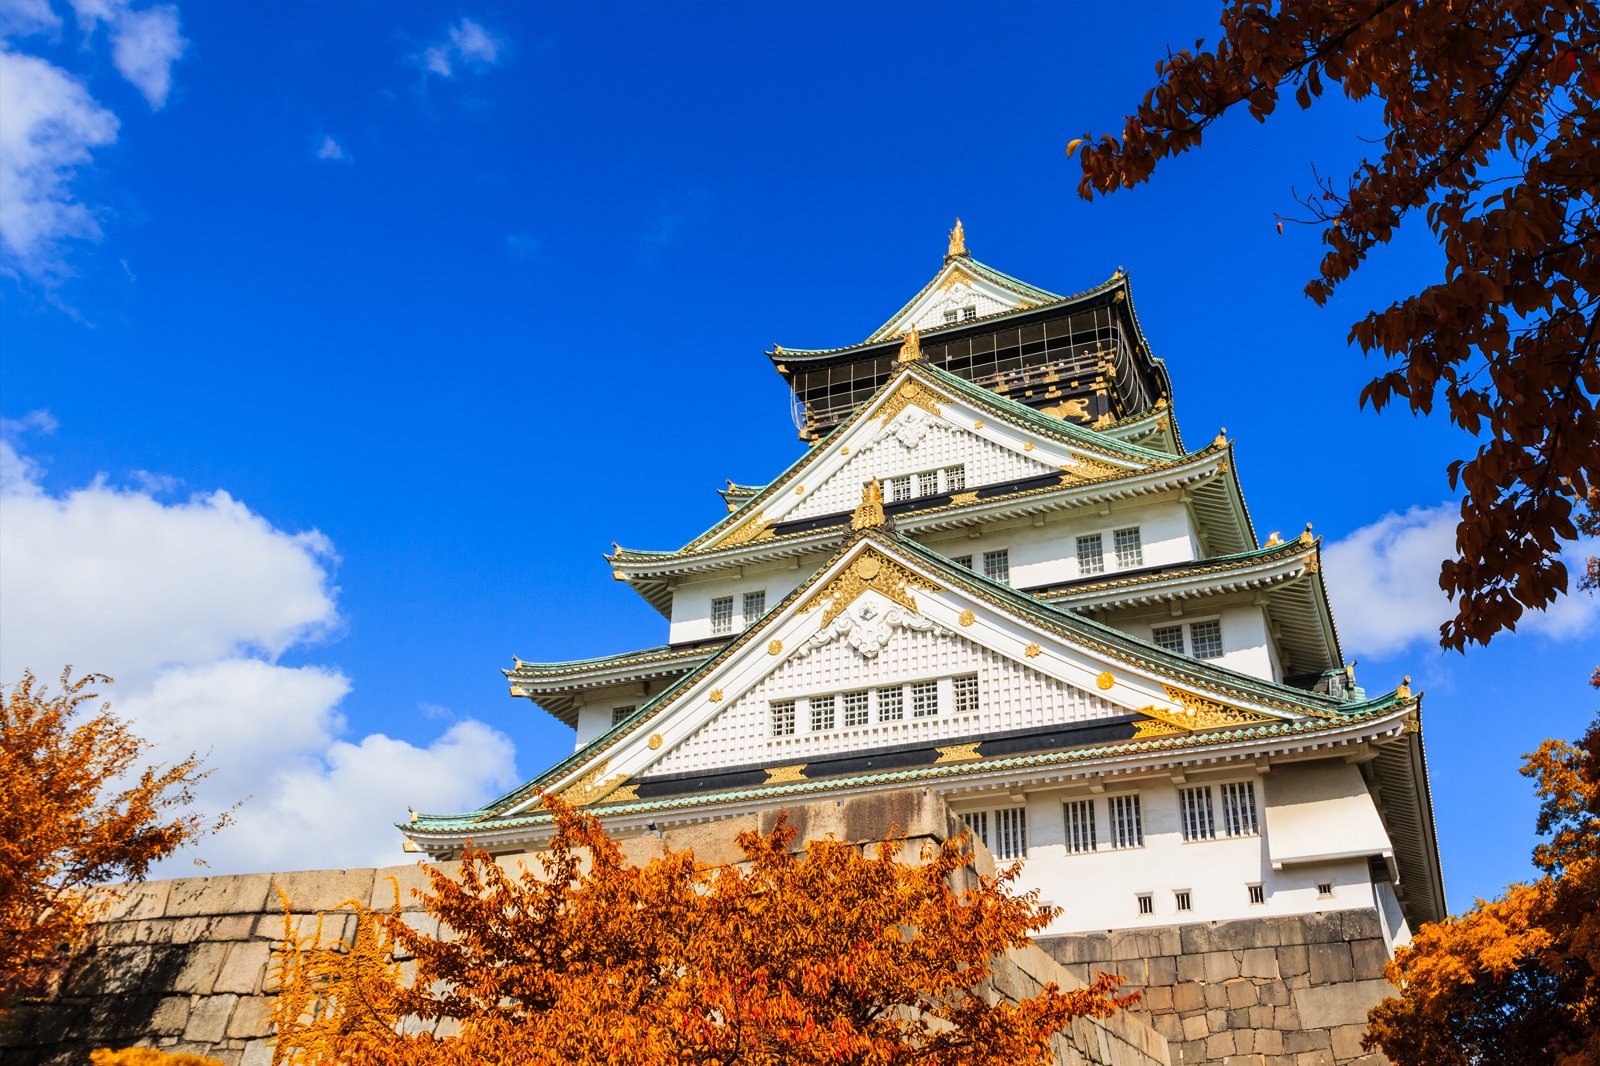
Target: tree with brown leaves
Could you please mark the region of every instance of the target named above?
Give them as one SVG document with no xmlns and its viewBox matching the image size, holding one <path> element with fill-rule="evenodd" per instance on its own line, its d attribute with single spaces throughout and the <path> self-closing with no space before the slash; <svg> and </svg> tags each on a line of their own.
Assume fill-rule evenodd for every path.
<svg viewBox="0 0 1600 1066">
<path fill-rule="evenodd" d="M 1511 886 L 1505 895 L 1448 920 L 1423 926 L 1410 944 L 1399 949 L 1385 972 L 1401 993 L 1371 1010 L 1367 1047 L 1383 1051 L 1397 1066 L 1466 1066 L 1479 1063 L 1584 1066 L 1600 1063 L 1600 723 L 1599 719 L 1576 744 L 1550 739 L 1528 757 L 1522 774 L 1535 779 L 1542 802 L 1537 831 L 1551 838 L 1534 849 L 1534 863 L 1545 875 L 1536 882 Z"/>
<path fill-rule="evenodd" d="M 309 1066 L 489 1063 L 764 1066 L 849 1063 L 947 1065 L 1047 1062 L 1050 1038 L 1077 1017 L 1105 1017 L 1137 998 L 1114 994 L 1121 979 L 1103 975 L 1086 990 L 1063 991 L 1051 984 L 1029 999 L 991 1003 L 979 991 L 997 955 L 1026 942 L 1055 912 L 1009 890 L 1017 869 L 978 877 L 963 838 L 925 849 L 916 863 L 896 861 L 905 841 L 890 839 L 870 853 L 833 839 L 811 841 L 797 854 L 792 826 L 738 835 L 745 861 L 724 867 L 703 865 L 688 851 L 667 851 L 643 866 L 629 863 L 596 822 L 549 798 L 559 829 L 536 870 L 511 872 L 480 851 L 467 854 L 456 877 L 430 869 L 431 892 L 419 894 L 441 934 L 359 905 L 354 936 L 331 946 L 300 935 L 287 915 L 277 974 L 275 1063 Z"/>
<path fill-rule="evenodd" d="M 1441 644 L 1458 650 L 1515 626 L 1524 609 L 1544 608 L 1569 587 L 1561 543 L 1575 539 L 1574 512 L 1600 477 L 1600 143 L 1600 5 L 1583 0 L 1225 0 L 1219 44 L 1176 53 L 1156 65 L 1159 82 L 1127 120 L 1122 138 L 1082 139 L 1080 194 L 1087 199 L 1147 181 L 1161 160 L 1198 146 L 1211 123 L 1240 106 L 1264 122 L 1286 91 L 1305 110 L 1334 85 L 1352 100 L 1382 101 L 1383 148 L 1340 184 L 1320 179 L 1317 193 L 1301 200 L 1327 251 L 1305 292 L 1320 304 L 1408 219 L 1418 214 L 1442 245 L 1446 266 L 1436 283 L 1354 324 L 1348 339 L 1396 364 L 1365 387 L 1360 400 L 1381 410 L 1397 398 L 1425 414 L 1442 399 L 1452 422 L 1481 441 L 1474 454 L 1447 467 L 1451 487 L 1464 489 L 1455 558 L 1444 561 L 1439 584 L 1455 601 L 1458 614 L 1441 628 Z"/>
<path fill-rule="evenodd" d="M 98 698 L 91 686 L 111 683 L 109 678 L 91 673 L 75 680 L 64 670 L 59 692 L 52 694 L 29 673 L 0 698 L 0 937 L 0 1011 L 9 1008 L 17 997 L 39 990 L 82 937 L 97 912 L 93 885 L 143 880 L 151 865 L 200 835 L 224 825 L 226 814 L 212 823 L 190 809 L 193 786 L 206 775 L 194 754 L 171 766 L 140 766 L 149 746 L 104 705 L 86 718 L 84 705 Z"/>
</svg>

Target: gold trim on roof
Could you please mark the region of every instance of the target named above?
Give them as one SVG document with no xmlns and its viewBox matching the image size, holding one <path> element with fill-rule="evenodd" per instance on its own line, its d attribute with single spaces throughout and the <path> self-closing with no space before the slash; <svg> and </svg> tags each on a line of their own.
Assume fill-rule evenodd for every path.
<svg viewBox="0 0 1600 1066">
<path fill-rule="evenodd" d="M 886 400 L 876 416 L 886 425 L 909 406 L 916 406 L 936 416 L 941 415 L 940 400 L 949 401 L 947 397 L 935 392 L 915 378 L 909 378 Z"/>
<path fill-rule="evenodd" d="M 600 761 L 591 769 L 578 778 L 574 783 L 561 790 L 559 794 L 562 800 L 575 807 L 585 806 L 610 793 L 626 780 L 627 774 L 618 774 L 608 780 L 604 776 L 609 767 L 610 759 L 606 758 Z"/>
<path fill-rule="evenodd" d="M 964 228 L 959 216 L 953 228 L 949 231 L 946 260 L 960 256 L 965 256 L 969 255 L 965 240 Z"/>
<path fill-rule="evenodd" d="M 936 748 L 938 755 L 934 764 L 971 761 L 983 758 L 978 750 L 979 742 L 942 746 Z"/>
<path fill-rule="evenodd" d="M 932 592 L 942 591 L 943 587 L 919 575 L 870 546 L 824 587 L 812 595 L 800 609 L 802 613 L 811 611 L 826 600 L 828 604 L 822 618 L 822 626 L 826 627 L 862 594 L 870 590 L 913 612 L 919 610 L 910 589 L 916 588 Z"/>
<path fill-rule="evenodd" d="M 852 516 L 851 525 L 852 530 L 860 530 L 881 527 L 885 521 L 882 489 L 879 479 L 875 478 L 864 487 L 861 501 Z"/>
<path fill-rule="evenodd" d="M 1170 700 L 1179 705 L 1179 710 L 1167 711 L 1155 706 L 1142 709 L 1143 713 L 1186 729 L 1198 729 L 1251 724 L 1278 720 L 1272 716 L 1234 707 L 1164 684 L 1163 688 Z"/>
<path fill-rule="evenodd" d="M 763 539 L 770 539 L 775 536 L 771 523 L 765 520 L 763 511 L 758 511 L 746 522 L 729 533 L 716 546 L 720 548 L 736 546 Z"/>
<path fill-rule="evenodd" d="M 806 763 L 765 768 L 766 778 L 764 784 L 770 784 L 788 782 L 800 782 L 806 780 L 804 773 Z"/>
<path fill-rule="evenodd" d="M 919 330 L 914 324 L 910 331 L 904 335 L 898 358 L 898 362 L 902 364 L 915 362 L 921 359 L 922 355 Z"/>
</svg>

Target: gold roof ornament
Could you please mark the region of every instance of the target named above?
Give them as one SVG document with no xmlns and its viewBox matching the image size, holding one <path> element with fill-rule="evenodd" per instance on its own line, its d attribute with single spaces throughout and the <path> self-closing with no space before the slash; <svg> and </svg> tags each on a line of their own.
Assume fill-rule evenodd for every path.
<svg viewBox="0 0 1600 1066">
<path fill-rule="evenodd" d="M 1265 545 L 1269 547 L 1283 544 L 1282 539 L 1278 531 L 1274 531 L 1270 533 Z"/>
<path fill-rule="evenodd" d="M 1226 446 L 1227 440 L 1225 427 L 1221 427 L 1212 445 L 1218 447 Z"/>
<path fill-rule="evenodd" d="M 1314 537 L 1312 532 L 1313 524 L 1308 522 L 1303 531 L 1298 538 L 1300 544 L 1308 546 L 1314 542 Z"/>
<path fill-rule="evenodd" d="M 945 258 L 947 262 L 953 258 L 969 255 L 965 241 L 964 229 L 961 221 L 958 217 L 953 228 L 948 233 L 948 250 Z"/>
<path fill-rule="evenodd" d="M 917 361 L 921 359 L 920 334 L 918 329 L 914 324 L 912 329 L 903 336 L 903 341 L 899 355 L 899 362 L 903 364 Z"/>
<path fill-rule="evenodd" d="M 1404 700 L 1409 700 L 1414 697 L 1411 688 L 1411 679 L 1410 675 L 1405 675 L 1402 684 L 1398 686 L 1396 694 L 1399 699 Z"/>
<path fill-rule="evenodd" d="M 882 490 L 879 480 L 875 478 L 864 487 L 861 501 L 852 517 L 852 530 L 858 530 L 881 527 L 885 521 Z"/>
</svg>

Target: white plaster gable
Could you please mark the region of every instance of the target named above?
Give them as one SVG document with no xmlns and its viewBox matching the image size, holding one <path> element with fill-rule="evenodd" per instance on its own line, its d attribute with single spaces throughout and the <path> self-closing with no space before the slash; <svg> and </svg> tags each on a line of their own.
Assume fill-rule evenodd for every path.
<svg viewBox="0 0 1600 1066">
<path fill-rule="evenodd" d="M 962 320 L 964 309 L 973 308 L 973 318 L 1014 310 L 1031 305 L 1023 296 L 999 284 L 968 267 L 960 257 L 947 263 L 924 293 L 902 312 L 881 327 L 868 339 L 874 341 L 902 335 L 915 326 L 921 331 L 950 324 L 946 312 L 954 312 L 954 320 Z"/>
</svg>

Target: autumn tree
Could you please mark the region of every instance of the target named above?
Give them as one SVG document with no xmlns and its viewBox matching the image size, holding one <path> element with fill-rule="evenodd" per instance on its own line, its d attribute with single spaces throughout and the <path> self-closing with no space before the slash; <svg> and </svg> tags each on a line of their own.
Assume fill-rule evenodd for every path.
<svg viewBox="0 0 1600 1066">
<path fill-rule="evenodd" d="M 1088 989 L 1065 992 L 1050 984 L 1030 999 L 990 1003 L 980 991 L 996 955 L 1022 944 L 1055 913 L 1033 894 L 1013 895 L 1015 869 L 978 877 L 964 838 L 925 848 L 918 863 L 896 861 L 905 841 L 892 838 L 870 853 L 833 839 L 811 841 L 797 853 L 792 826 L 739 834 L 743 863 L 708 867 L 687 851 L 669 851 L 643 865 L 630 864 L 596 821 L 551 798 L 558 829 L 538 867 L 511 872 L 480 851 L 466 854 L 457 877 L 430 868 L 431 892 L 420 893 L 428 917 L 443 924 L 438 936 L 396 913 L 375 913 L 356 902 L 355 933 L 332 946 L 298 932 L 286 909 L 285 940 L 276 964 L 276 1062 L 308 1066 L 483 1063 L 768 1066 L 815 1063 L 1021 1064 L 1046 1062 L 1050 1038 L 1076 1017 L 1104 1017 L 1137 998 L 1114 994 L 1121 979 L 1103 975 Z"/>
<path fill-rule="evenodd" d="M 204 833 L 220 827 L 226 816 L 211 822 L 191 809 L 193 786 L 205 776 L 195 755 L 169 766 L 143 764 L 149 746 L 103 704 L 96 710 L 85 706 L 99 697 L 90 687 L 111 682 L 96 673 L 73 680 L 69 669 L 62 674 L 60 691 L 52 693 L 27 673 L 0 698 L 0 865 L 0 1011 L 11 1006 L 16 997 L 37 990 L 64 958 L 64 950 L 78 943 L 108 892 L 90 893 L 92 885 L 143 880 L 152 864 Z"/>
<path fill-rule="evenodd" d="M 1480 441 L 1473 454 L 1448 465 L 1449 483 L 1463 491 L 1455 558 L 1444 561 L 1439 583 L 1455 601 L 1458 614 L 1441 628 L 1441 644 L 1458 649 L 1514 627 L 1524 609 L 1543 608 L 1569 587 L 1561 543 L 1575 538 L 1574 510 L 1600 478 L 1600 316 L 1600 7 L 1591 0 L 1225 0 L 1218 44 L 1170 55 L 1156 65 L 1158 81 L 1127 121 L 1121 137 L 1073 140 L 1068 153 L 1082 147 L 1080 194 L 1087 199 L 1147 181 L 1162 160 L 1197 147 L 1210 124 L 1240 106 L 1264 123 L 1287 92 L 1305 110 L 1335 87 L 1351 100 L 1378 100 L 1383 136 L 1344 182 L 1319 177 L 1316 193 L 1301 198 L 1306 222 L 1320 227 L 1325 254 L 1304 291 L 1320 305 L 1380 246 L 1417 214 L 1443 247 L 1444 270 L 1433 283 L 1352 325 L 1348 340 L 1393 364 L 1367 385 L 1359 398 L 1380 410 L 1398 400 L 1425 414 L 1442 402 L 1452 422 Z"/>
<path fill-rule="evenodd" d="M 1600 721 L 1600 717 L 1577 743 L 1549 739 L 1527 758 L 1522 774 L 1534 779 L 1541 802 L 1537 831 L 1548 838 L 1534 850 L 1534 863 L 1544 875 L 1532 884 L 1513 885 L 1501 898 L 1479 904 L 1461 916 L 1423 926 L 1410 944 L 1397 950 L 1385 973 L 1401 992 L 1371 1010 L 1368 1046 L 1382 1051 L 1398 1066 L 1453 1066 L 1479 1063 L 1590 1066 L 1600 1062 Z"/>
</svg>

